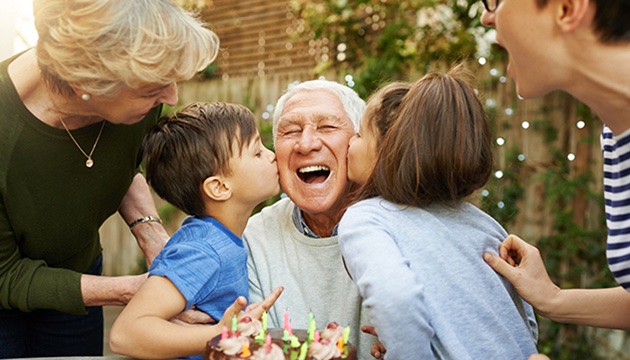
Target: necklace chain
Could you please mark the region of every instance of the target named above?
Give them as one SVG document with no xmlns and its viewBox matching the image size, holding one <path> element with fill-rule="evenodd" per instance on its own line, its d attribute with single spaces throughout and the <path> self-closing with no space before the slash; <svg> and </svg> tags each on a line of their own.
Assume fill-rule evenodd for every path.
<svg viewBox="0 0 630 360">
<path fill-rule="evenodd" d="M 92 157 L 94 151 L 99 141 L 105 125 L 105 120 L 102 121 L 102 124 L 99 132 L 92 148 L 89 154 L 84 151 L 61 118 L 58 120 L 60 120 L 64 128 L 76 146 L 87 159 L 85 163 L 86 167 L 91 168 L 94 164 Z"/>
</svg>

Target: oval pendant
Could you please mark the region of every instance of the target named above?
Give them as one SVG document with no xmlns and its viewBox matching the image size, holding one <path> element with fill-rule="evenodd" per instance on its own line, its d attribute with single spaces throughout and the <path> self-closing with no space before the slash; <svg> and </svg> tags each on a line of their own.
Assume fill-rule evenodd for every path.
<svg viewBox="0 0 630 360">
<path fill-rule="evenodd" d="M 86 167 L 91 168 L 94 164 L 93 160 L 90 158 L 88 158 L 85 163 Z"/>
</svg>

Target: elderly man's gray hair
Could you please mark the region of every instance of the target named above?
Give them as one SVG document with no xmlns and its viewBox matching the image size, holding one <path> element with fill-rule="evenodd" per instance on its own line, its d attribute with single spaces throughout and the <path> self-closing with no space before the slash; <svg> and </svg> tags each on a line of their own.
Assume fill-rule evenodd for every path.
<svg viewBox="0 0 630 360">
<path fill-rule="evenodd" d="M 366 104 L 364 100 L 360 98 L 356 92 L 350 88 L 334 81 L 319 79 L 307 81 L 294 85 L 290 85 L 287 90 L 280 98 L 276 104 L 273 116 L 273 130 L 274 144 L 277 133 L 277 128 L 279 119 L 282 114 L 286 102 L 293 96 L 302 91 L 324 90 L 332 93 L 339 98 L 348 116 L 352 123 L 355 132 L 358 132 L 362 115 L 364 111 Z"/>
</svg>

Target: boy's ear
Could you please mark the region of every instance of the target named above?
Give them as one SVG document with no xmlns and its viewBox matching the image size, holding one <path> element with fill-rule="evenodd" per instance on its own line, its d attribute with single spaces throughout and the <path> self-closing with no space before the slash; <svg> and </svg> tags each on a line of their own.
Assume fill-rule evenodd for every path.
<svg viewBox="0 0 630 360">
<path fill-rule="evenodd" d="M 202 187 L 204 194 L 213 200 L 218 201 L 225 201 L 229 199 L 232 195 L 231 189 L 227 185 L 220 176 L 212 176 L 205 179 L 203 183 Z"/>
<path fill-rule="evenodd" d="M 557 23 L 564 32 L 569 32 L 573 31 L 579 27 L 584 26 L 588 16 L 589 16 L 589 8 L 592 1 L 588 0 L 558 0 L 557 2 L 559 6 L 556 18 Z M 593 26 L 589 22 L 588 27 Z M 591 18 L 594 14 L 590 14 Z"/>
</svg>

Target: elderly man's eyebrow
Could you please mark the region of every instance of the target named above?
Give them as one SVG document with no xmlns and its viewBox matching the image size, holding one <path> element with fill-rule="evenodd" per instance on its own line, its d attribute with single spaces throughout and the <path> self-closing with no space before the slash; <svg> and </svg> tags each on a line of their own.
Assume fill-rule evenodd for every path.
<svg viewBox="0 0 630 360">
<path fill-rule="evenodd" d="M 286 116 L 282 116 L 279 120 L 284 125 L 288 125 L 302 123 L 303 120 L 308 118 L 312 119 L 317 122 L 325 120 L 332 120 L 336 122 L 345 122 L 346 120 L 338 116 L 332 114 L 322 113 L 314 113 L 310 114 L 299 114 L 301 115 L 294 114 Z"/>
<path fill-rule="evenodd" d="M 313 118 L 317 121 L 328 120 L 332 120 L 336 122 L 343 122 L 346 120 L 338 116 L 330 114 L 316 113 L 317 114 L 313 114 Z"/>
</svg>

